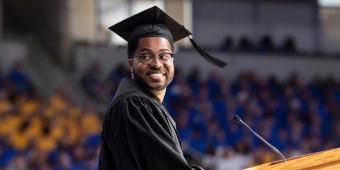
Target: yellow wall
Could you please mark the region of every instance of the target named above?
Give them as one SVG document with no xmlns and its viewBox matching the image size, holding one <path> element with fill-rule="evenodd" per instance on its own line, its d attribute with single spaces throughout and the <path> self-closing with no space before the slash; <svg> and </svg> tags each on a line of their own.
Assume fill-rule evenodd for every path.
<svg viewBox="0 0 340 170">
<path fill-rule="evenodd" d="M 96 29 L 97 25 L 96 18 L 96 0 L 69 0 L 69 32 L 72 40 L 76 41 L 80 40 L 81 41 L 94 42 L 96 38 Z"/>
<path fill-rule="evenodd" d="M 340 45 L 339 47 L 340 41 L 340 8 L 325 8 L 321 10 L 321 34 L 322 40 L 321 38 L 322 44 L 322 49 L 323 51 L 332 52 L 340 52 Z"/>
<path fill-rule="evenodd" d="M 165 0 L 165 8 L 166 12 L 178 22 L 183 25 L 191 32 L 192 32 L 192 5 L 191 0 Z M 188 38 L 185 38 L 183 39 L 177 43 L 179 45 L 188 46 L 190 43 Z"/>
</svg>

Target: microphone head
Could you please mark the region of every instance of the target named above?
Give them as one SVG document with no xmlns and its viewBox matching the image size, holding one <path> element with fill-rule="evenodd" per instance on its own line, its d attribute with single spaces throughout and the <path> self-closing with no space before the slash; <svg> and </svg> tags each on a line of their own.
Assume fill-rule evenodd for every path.
<svg viewBox="0 0 340 170">
<path fill-rule="evenodd" d="M 241 118 L 237 115 L 235 114 L 233 118 L 235 121 L 240 122 L 241 122 Z"/>
</svg>

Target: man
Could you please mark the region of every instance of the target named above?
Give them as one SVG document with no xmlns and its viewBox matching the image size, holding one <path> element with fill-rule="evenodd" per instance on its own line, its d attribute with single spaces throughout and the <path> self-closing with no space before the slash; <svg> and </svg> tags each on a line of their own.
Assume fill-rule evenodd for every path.
<svg viewBox="0 0 340 170">
<path fill-rule="evenodd" d="M 184 158 L 179 137 L 176 131 L 175 123 L 164 106 L 163 101 L 167 87 L 173 79 L 174 75 L 174 62 L 173 55 L 174 47 L 173 43 L 178 40 L 191 34 L 190 32 L 167 15 L 157 7 L 152 7 L 121 22 L 109 28 L 128 41 L 128 51 L 129 65 L 131 72 L 131 79 L 124 79 L 120 84 L 113 100 L 109 108 L 106 113 L 103 124 L 101 150 L 99 164 L 99 169 L 104 170 L 186 170 L 202 169 L 200 167 L 190 166 Z M 210 56 L 207 56 L 212 63 L 218 62 L 223 64 L 224 63 Z M 199 52 L 207 55 L 204 51 Z"/>
</svg>

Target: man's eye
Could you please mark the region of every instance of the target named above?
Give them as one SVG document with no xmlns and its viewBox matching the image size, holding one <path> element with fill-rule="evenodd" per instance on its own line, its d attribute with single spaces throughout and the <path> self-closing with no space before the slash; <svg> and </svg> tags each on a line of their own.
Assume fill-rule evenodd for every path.
<svg viewBox="0 0 340 170">
<path fill-rule="evenodd" d="M 140 54 L 139 57 L 144 60 L 148 60 L 152 58 L 152 55 L 147 53 L 143 54 Z"/>
<path fill-rule="evenodd" d="M 166 61 L 170 59 L 171 58 L 171 54 L 167 53 L 162 53 L 159 55 L 161 60 L 165 60 Z"/>
</svg>

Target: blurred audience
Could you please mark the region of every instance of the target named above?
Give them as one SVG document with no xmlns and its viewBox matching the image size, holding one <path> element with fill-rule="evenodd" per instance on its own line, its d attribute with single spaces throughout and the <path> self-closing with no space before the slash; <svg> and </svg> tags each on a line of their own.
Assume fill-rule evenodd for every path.
<svg viewBox="0 0 340 170">
<path fill-rule="evenodd" d="M 177 124 L 178 132 L 181 138 L 185 154 L 192 162 L 199 161 L 207 169 L 213 170 L 232 169 L 239 169 L 279 159 L 273 152 L 257 139 L 245 128 L 234 122 L 233 115 L 238 114 L 263 137 L 283 152 L 286 157 L 291 157 L 327 149 L 335 148 L 340 146 L 340 82 L 330 78 L 316 78 L 310 82 L 302 82 L 298 74 L 293 74 L 286 80 L 279 80 L 274 77 L 263 78 L 258 76 L 253 72 L 241 73 L 235 80 L 229 81 L 215 73 L 211 73 L 206 80 L 200 77 L 200 69 L 196 67 L 185 77 L 179 69 L 174 81 L 169 87 L 167 95 L 164 100 Z M 46 100 L 36 94 L 30 80 L 18 66 L 14 66 L 13 71 L 6 75 L 0 74 L 0 170 L 22 170 L 26 169 L 47 170 L 97 170 L 102 116 L 95 111 L 91 106 L 81 107 L 74 104 L 66 92 L 61 89 L 56 92 Z M 108 95 L 93 97 L 98 100 L 105 100 L 108 104 L 114 92 L 120 79 L 129 75 L 128 69 L 122 64 L 113 69 L 112 73 L 105 79 L 98 79 L 98 68 L 93 68 L 86 72 L 82 82 L 89 95 L 98 95 L 98 86 L 102 94 Z"/>
<path fill-rule="evenodd" d="M 1 75 L 6 83 L 0 91 L 0 170 L 69 170 L 92 170 L 97 169 L 98 148 L 100 143 L 101 117 L 95 110 L 89 106 L 82 108 L 73 104 L 64 90 L 60 89 L 54 95 L 49 97 L 47 100 L 42 98 L 32 90 L 33 86 L 29 78 L 24 74 L 24 71 L 19 69 L 15 66 L 14 71 L 10 71 L 8 76 Z M 22 83 L 26 83 L 25 87 Z"/>
<path fill-rule="evenodd" d="M 93 63 L 85 70 L 81 78 L 81 85 L 84 90 L 90 97 L 100 101 L 106 101 L 106 97 L 107 95 L 105 89 L 105 85 L 101 78 L 102 71 L 98 63 Z"/>
</svg>

